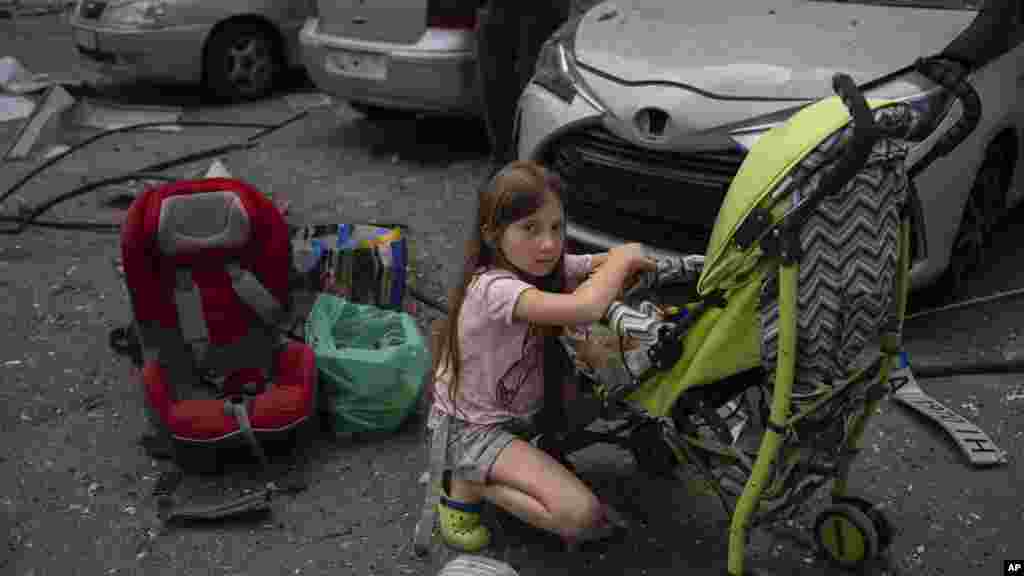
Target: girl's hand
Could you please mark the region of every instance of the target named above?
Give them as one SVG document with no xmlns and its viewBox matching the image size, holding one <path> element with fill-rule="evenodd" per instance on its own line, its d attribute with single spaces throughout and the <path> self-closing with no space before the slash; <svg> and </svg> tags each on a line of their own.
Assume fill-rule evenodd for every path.
<svg viewBox="0 0 1024 576">
<path fill-rule="evenodd" d="M 605 366 L 610 361 L 619 359 L 623 351 L 628 351 L 636 348 L 640 344 L 634 338 L 626 337 L 621 339 L 613 334 L 591 334 L 586 340 L 578 341 L 575 346 L 576 352 L 576 367 L 585 367 L 595 371 Z"/>
<path fill-rule="evenodd" d="M 653 271 L 657 271 L 657 265 L 654 259 L 649 256 L 646 248 L 641 243 L 630 243 L 615 247 L 610 251 L 609 256 L 623 259 L 627 264 L 630 271 L 630 276 L 639 272 Z"/>
<path fill-rule="evenodd" d="M 610 257 L 614 257 L 624 260 L 627 268 L 627 275 L 623 283 L 619 293 L 619 298 L 641 279 L 644 274 L 653 271 L 657 271 L 657 263 L 647 255 L 647 251 L 643 245 L 638 243 L 631 243 L 616 247 L 609 253 Z"/>
</svg>

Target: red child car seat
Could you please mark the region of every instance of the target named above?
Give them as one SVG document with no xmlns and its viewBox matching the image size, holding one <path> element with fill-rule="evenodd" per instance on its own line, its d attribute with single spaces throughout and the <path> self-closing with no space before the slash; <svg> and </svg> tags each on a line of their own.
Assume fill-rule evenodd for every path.
<svg viewBox="0 0 1024 576">
<path fill-rule="evenodd" d="M 265 463 L 261 441 L 291 431 L 316 415 L 317 375 L 313 350 L 304 343 L 284 340 L 278 327 L 290 311 L 290 243 L 286 221 L 270 200 L 246 183 L 228 177 L 174 182 L 147 190 L 130 205 L 122 231 L 122 260 L 135 323 L 143 354 L 142 383 L 148 415 L 155 428 L 170 439 L 177 455 L 192 447 L 218 448 L 246 442 Z M 223 380 L 221 399 L 187 398 L 202 379 Z"/>
</svg>

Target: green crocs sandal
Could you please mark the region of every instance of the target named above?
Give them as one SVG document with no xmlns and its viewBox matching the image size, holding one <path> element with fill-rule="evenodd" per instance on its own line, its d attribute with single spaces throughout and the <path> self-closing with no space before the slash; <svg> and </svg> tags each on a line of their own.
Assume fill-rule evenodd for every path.
<svg viewBox="0 0 1024 576">
<path fill-rule="evenodd" d="M 477 552 L 485 548 L 490 544 L 491 536 L 490 530 L 481 523 L 482 502 L 470 504 L 452 500 L 442 493 L 438 507 L 440 519 L 440 529 L 443 540 L 451 547 L 464 552 L 471 553 Z"/>
</svg>

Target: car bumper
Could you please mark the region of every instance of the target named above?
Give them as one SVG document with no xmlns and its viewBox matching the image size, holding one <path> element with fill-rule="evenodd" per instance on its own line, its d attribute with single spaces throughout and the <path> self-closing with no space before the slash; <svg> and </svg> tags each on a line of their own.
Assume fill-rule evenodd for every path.
<svg viewBox="0 0 1024 576">
<path fill-rule="evenodd" d="M 303 63 L 313 82 L 322 90 L 340 99 L 387 107 L 429 112 L 479 115 L 481 110 L 476 85 L 475 53 L 466 37 L 456 37 L 461 33 L 429 29 L 417 44 L 401 45 L 353 40 L 320 33 L 318 18 L 310 18 L 299 34 Z M 344 51 L 370 53 L 383 55 L 387 63 L 386 75 L 379 79 L 359 78 L 348 75 L 333 63 L 335 55 Z"/>
<path fill-rule="evenodd" d="M 120 80 L 151 80 L 188 83 L 199 83 L 202 76 L 202 47 L 211 25 L 175 26 L 153 30 L 105 28 L 75 17 L 71 23 L 79 58 L 84 67 L 105 76 Z"/>
</svg>

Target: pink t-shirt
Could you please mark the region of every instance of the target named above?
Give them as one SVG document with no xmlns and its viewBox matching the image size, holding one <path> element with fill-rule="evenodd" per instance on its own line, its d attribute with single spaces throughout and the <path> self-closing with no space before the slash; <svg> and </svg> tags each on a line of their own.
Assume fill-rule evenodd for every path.
<svg viewBox="0 0 1024 576">
<path fill-rule="evenodd" d="M 434 382 L 434 403 L 436 408 L 447 414 L 475 424 L 489 425 L 517 418 L 528 418 L 540 410 L 543 400 L 542 338 L 527 338 L 529 323 L 514 320 L 512 314 L 519 295 L 525 290 L 535 287 L 519 279 L 515 273 L 502 269 L 490 269 L 479 274 L 469 285 L 461 311 L 458 326 L 462 374 L 456 402 L 457 413 L 452 407 L 448 393 L 449 375 L 441 366 Z M 591 255 L 566 255 L 565 264 L 568 291 L 572 291 L 592 271 Z"/>
</svg>

